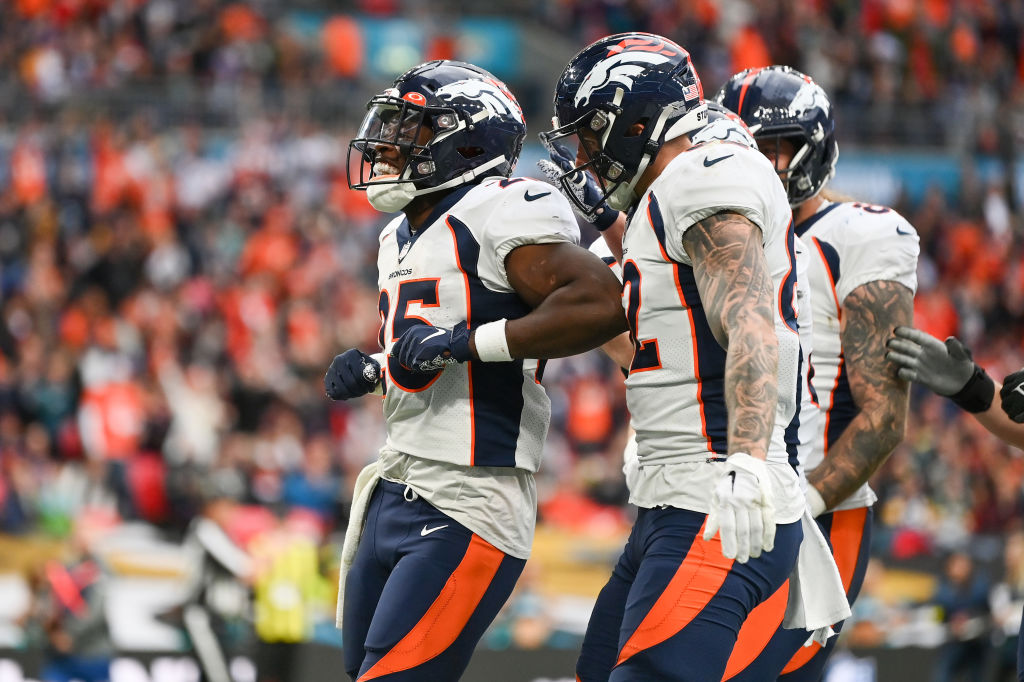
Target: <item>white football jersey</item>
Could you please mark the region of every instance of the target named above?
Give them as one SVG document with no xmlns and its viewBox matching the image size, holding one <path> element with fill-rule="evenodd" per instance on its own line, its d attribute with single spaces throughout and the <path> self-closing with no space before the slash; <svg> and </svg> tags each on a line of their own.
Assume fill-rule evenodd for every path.
<svg viewBox="0 0 1024 682">
<path fill-rule="evenodd" d="M 388 354 L 397 338 L 412 325 L 425 323 L 447 329 L 465 320 L 471 328 L 493 320 L 519 318 L 530 311 L 508 281 L 504 265 L 506 256 L 519 245 L 565 242 L 579 244 L 579 231 L 569 203 L 549 185 L 536 180 L 491 178 L 454 192 L 439 205 L 424 227 L 412 234 L 405 216 L 396 217 L 381 233 L 378 259 L 382 347 Z M 512 467 L 534 472 L 538 469 L 550 419 L 550 402 L 540 383 L 543 364 L 534 359 L 495 363 L 470 362 L 451 366 L 433 375 L 415 374 L 401 367 L 396 358 L 388 357 L 384 405 L 387 429 L 386 448 L 417 457 L 463 466 Z"/>
<path fill-rule="evenodd" d="M 828 450 L 859 411 L 851 395 L 841 346 L 840 327 L 842 304 L 850 293 L 862 285 L 875 281 L 895 281 L 916 292 L 916 270 L 919 251 L 919 238 L 914 228 L 899 214 L 888 208 L 859 203 L 825 203 L 819 211 L 796 227 L 796 232 L 807 246 L 811 256 L 810 274 L 814 320 L 813 333 L 813 385 L 823 414 L 805 465 L 809 473 L 828 455 Z M 835 509 L 852 509 L 872 505 L 877 498 L 866 484 Z"/>
<path fill-rule="evenodd" d="M 796 237 L 795 248 L 798 275 L 797 292 L 798 323 L 801 348 L 800 370 L 801 378 L 799 398 L 799 423 L 796 434 L 798 458 L 801 466 L 801 473 L 805 472 L 807 462 L 811 460 L 822 414 L 811 380 L 812 375 L 813 331 L 813 310 L 810 278 L 809 271 L 811 260 L 810 248 L 800 239 Z M 792 447 L 792 431 L 787 431 L 787 447 Z M 801 483 L 806 485 L 806 479 L 802 477 Z"/>
<path fill-rule="evenodd" d="M 800 382 L 800 340 L 798 335 L 795 244 L 791 212 L 784 189 L 770 163 L 758 151 L 732 143 L 707 143 L 678 154 L 651 185 L 630 220 L 623 238 L 623 303 L 634 338 L 635 352 L 627 382 L 627 401 L 637 434 L 640 469 L 638 490 L 631 491 L 634 503 L 646 507 L 668 504 L 707 513 L 710 495 L 721 469 L 717 466 L 727 455 L 727 418 L 724 381 L 726 353 L 712 334 L 701 303 L 690 259 L 681 245 L 684 232 L 697 222 L 724 210 L 740 214 L 759 227 L 774 288 L 776 333 L 779 344 L 779 377 L 775 421 L 767 459 L 774 478 L 778 522 L 795 522 L 804 508 L 797 475 L 798 394 Z"/>
</svg>

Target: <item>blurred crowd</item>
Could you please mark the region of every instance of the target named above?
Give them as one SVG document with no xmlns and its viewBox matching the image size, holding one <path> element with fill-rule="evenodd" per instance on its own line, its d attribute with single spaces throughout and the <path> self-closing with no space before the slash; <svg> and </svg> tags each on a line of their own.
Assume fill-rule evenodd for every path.
<svg viewBox="0 0 1024 682">
<path fill-rule="evenodd" d="M 665 0 L 567 0 L 535 3 L 536 13 L 583 45 L 605 34 L 629 30 L 650 30 L 671 37 L 691 52 L 705 86 L 715 88 L 738 70 L 773 63 L 789 64 L 813 76 L 837 105 L 841 139 L 869 142 L 943 146 L 957 153 L 1013 154 L 1024 132 L 1021 117 L 1024 75 L 1024 4 L 1018 0 L 980 0 L 969 2 L 946 0 L 696 0 L 690 3 Z"/>
<path fill-rule="evenodd" d="M 329 628 L 333 570 L 353 477 L 384 441 L 379 399 L 332 405 L 323 397 L 322 374 L 334 353 L 353 346 L 373 351 L 377 336 L 376 249 L 381 217 L 345 181 L 345 151 L 355 120 L 323 122 L 309 112 L 266 113 L 246 94 L 287 83 L 299 91 L 360 76 L 326 41 L 295 42 L 267 3 L 104 0 L 18 0 L 0 4 L 0 92 L 27 92 L 35 105 L 0 126 L 0 532 L 15 539 L 57 539 L 52 553 L 62 564 L 20 562 L 0 551 L 0 569 L 23 571 L 60 614 L 86 608 L 95 570 L 115 571 L 96 539 L 126 524 L 144 523 L 172 543 L 189 542 L 197 516 L 214 520 L 253 563 L 242 579 L 259 594 L 259 573 L 273 575 L 278 548 L 293 541 L 320 581 L 302 591 L 318 601 L 313 613 Z M 528 11 L 584 41 L 609 31 L 656 26 L 692 50 L 709 88 L 740 67 L 774 61 L 802 66 L 837 97 L 845 144 L 893 139 L 944 144 L 952 152 L 1005 152 L 1016 120 L 1024 4 L 1016 2 L 637 2 L 539 2 Z M 873 546 L 876 562 L 850 638 L 873 644 L 1014 638 L 1024 600 L 1024 460 L 944 400 L 915 390 L 906 439 L 875 479 L 879 500 Z M 966 162 L 957 196 L 935 191 L 897 204 L 923 237 L 916 324 L 936 336 L 959 335 L 996 379 L 1024 365 L 1024 230 L 1012 181 L 989 183 Z M 540 486 L 542 524 L 586 535 L 621 534 L 631 517 L 620 468 L 627 419 L 621 375 L 602 354 L 552 362 L 546 377 L 554 418 Z M 158 101 L 105 115 L 58 107 L 65 97 L 156 82 L 168 93 L 221 92 L 227 109 L 251 111 L 236 128 L 195 120 L 167 121 Z M 576 645 L 572 629 L 549 612 L 544 575 L 530 574 L 487 640 L 492 646 Z M 933 577 L 925 588 L 892 594 L 882 578 L 909 566 Z M 37 629 L 52 648 L 69 647 L 66 629 L 48 616 Z M 362 2 L 358 8 L 386 16 L 403 10 L 399 2 Z M 86 601 L 64 601 L 62 565 Z M 908 125 L 902 111 L 925 113 L 933 126 Z M 281 637 L 313 638 L 312 625 Z"/>
<path fill-rule="evenodd" d="M 526 31 L 550 30 L 550 39 L 575 47 L 612 32 L 654 29 L 689 49 L 707 87 L 713 89 L 738 70 L 774 62 L 789 64 L 813 75 L 839 106 L 842 138 L 862 142 L 942 146 L 961 155 L 981 152 L 1012 159 L 1024 130 L 1021 113 L 1024 71 L 1023 0 L 812 0 L 604 0 L 496 1 L 473 11 L 523 20 Z M 453 21 L 465 15 L 463 6 L 454 0 L 351 0 L 347 2 L 258 0 L 13 0 L 0 4 L 0 112 L 18 119 L 34 109 L 57 111 L 82 99 L 90 108 L 141 107 L 159 102 L 166 115 L 235 122 L 243 111 L 313 111 L 325 120 L 358 110 L 363 102 L 350 99 L 353 85 L 367 82 L 369 41 L 362 19 L 412 18 L 422 33 L 421 59 L 458 56 L 474 46 L 461 44 Z M 546 121 L 549 96 L 526 81 L 509 83 L 519 90 L 532 121 Z"/>
</svg>

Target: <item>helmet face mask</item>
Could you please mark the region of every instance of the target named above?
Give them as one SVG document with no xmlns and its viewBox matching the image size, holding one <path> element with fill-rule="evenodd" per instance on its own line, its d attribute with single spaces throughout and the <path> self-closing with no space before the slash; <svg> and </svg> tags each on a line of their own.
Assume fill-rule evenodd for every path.
<svg viewBox="0 0 1024 682">
<path fill-rule="evenodd" d="M 597 138 L 597 149 L 582 145 L 583 163 L 563 174 L 559 181 L 564 186 L 571 181 L 570 176 L 580 170 L 593 172 L 605 192 L 602 201 L 619 210 L 628 209 L 636 200 L 633 190 L 642 175 L 665 142 L 703 126 L 708 119 L 700 82 L 685 50 L 667 39 L 647 33 L 627 33 L 606 37 L 585 48 L 570 61 L 556 85 L 554 129 L 542 134 L 542 140 L 555 141 L 575 136 L 577 141 Z M 585 215 L 593 210 L 592 206 L 576 206 Z"/>
<path fill-rule="evenodd" d="M 365 185 L 369 183 L 400 182 L 413 179 L 417 176 L 428 177 L 433 171 L 428 141 L 434 136 L 427 119 L 434 116 L 428 116 L 425 108 L 389 95 L 381 95 L 372 98 L 368 106 L 368 111 L 350 148 L 360 154 L 359 183 L 353 183 L 350 177 L 350 184 Z M 390 163 L 381 157 L 397 155 L 401 160 L 401 166 L 393 169 L 393 173 L 380 173 L 381 165 Z M 395 151 L 387 155 L 389 149 Z"/>
<path fill-rule="evenodd" d="M 749 127 L 762 150 L 778 149 L 784 141 L 793 146 L 791 159 L 785 168 L 781 168 L 776 154 L 776 169 L 787 190 L 790 205 L 795 208 L 816 195 L 834 175 L 838 152 L 832 107 L 824 91 L 806 75 L 787 66 L 773 66 L 762 69 L 754 69 L 735 74 L 716 95 L 716 100 L 737 113 Z"/>
<path fill-rule="evenodd" d="M 451 61 L 434 61 L 415 67 L 398 78 L 393 86 L 370 100 L 365 117 L 355 138 L 350 142 L 348 156 L 349 188 L 369 191 L 371 201 L 384 190 L 383 185 L 401 185 L 401 191 L 393 187 L 383 210 L 399 210 L 415 196 L 451 189 L 491 176 L 509 177 L 518 158 L 526 130 L 521 108 L 507 88 L 487 71 L 466 63 Z"/>
<path fill-rule="evenodd" d="M 565 194 L 580 213 L 591 221 L 596 214 L 596 207 L 606 201 L 614 208 L 623 203 L 625 190 L 633 175 L 625 166 L 605 151 L 608 139 L 614 128 L 614 124 L 618 117 L 616 113 L 608 113 L 602 110 L 595 110 L 585 114 L 575 121 L 540 134 L 542 141 L 546 144 L 557 142 L 564 144 L 571 150 L 577 150 L 577 165 L 563 174 L 558 180 Z M 585 204 L 572 190 L 572 177 L 577 171 L 587 173 L 595 177 L 603 193 L 595 205 Z"/>
</svg>

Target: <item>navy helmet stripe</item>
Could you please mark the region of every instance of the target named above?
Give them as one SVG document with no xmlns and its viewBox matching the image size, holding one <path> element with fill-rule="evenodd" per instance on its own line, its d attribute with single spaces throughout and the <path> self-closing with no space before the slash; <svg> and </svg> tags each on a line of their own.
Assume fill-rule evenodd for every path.
<svg viewBox="0 0 1024 682">
<path fill-rule="evenodd" d="M 495 466 L 514 467 L 516 463 L 516 451 L 524 405 L 523 389 L 524 377 L 522 360 L 503 363 L 469 362 L 469 391 L 472 414 L 473 443 L 472 464 L 480 466 Z M 468 288 L 468 324 L 469 328 L 502 318 L 515 319 L 529 313 L 529 308 L 516 294 L 490 291 L 478 278 L 480 246 L 467 225 L 450 214 L 446 220 L 455 240 L 459 265 L 465 274 Z"/>
</svg>

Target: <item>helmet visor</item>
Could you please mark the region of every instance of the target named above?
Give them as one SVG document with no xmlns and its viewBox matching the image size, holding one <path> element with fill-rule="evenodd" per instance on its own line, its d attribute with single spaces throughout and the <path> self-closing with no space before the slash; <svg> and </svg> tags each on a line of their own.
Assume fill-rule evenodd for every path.
<svg viewBox="0 0 1024 682">
<path fill-rule="evenodd" d="M 424 108 L 393 96 L 379 96 L 372 99 L 356 136 L 350 143 L 348 168 L 350 188 L 363 189 L 371 182 L 395 182 L 412 179 L 412 173 L 420 164 L 427 163 L 418 175 L 428 175 L 433 171 L 428 148 L 432 135 L 429 119 Z M 395 150 L 398 154 L 390 154 L 386 162 L 380 153 L 385 149 Z M 354 163 L 353 153 L 359 158 L 359 164 Z M 358 164 L 358 179 L 354 176 Z"/>
</svg>

